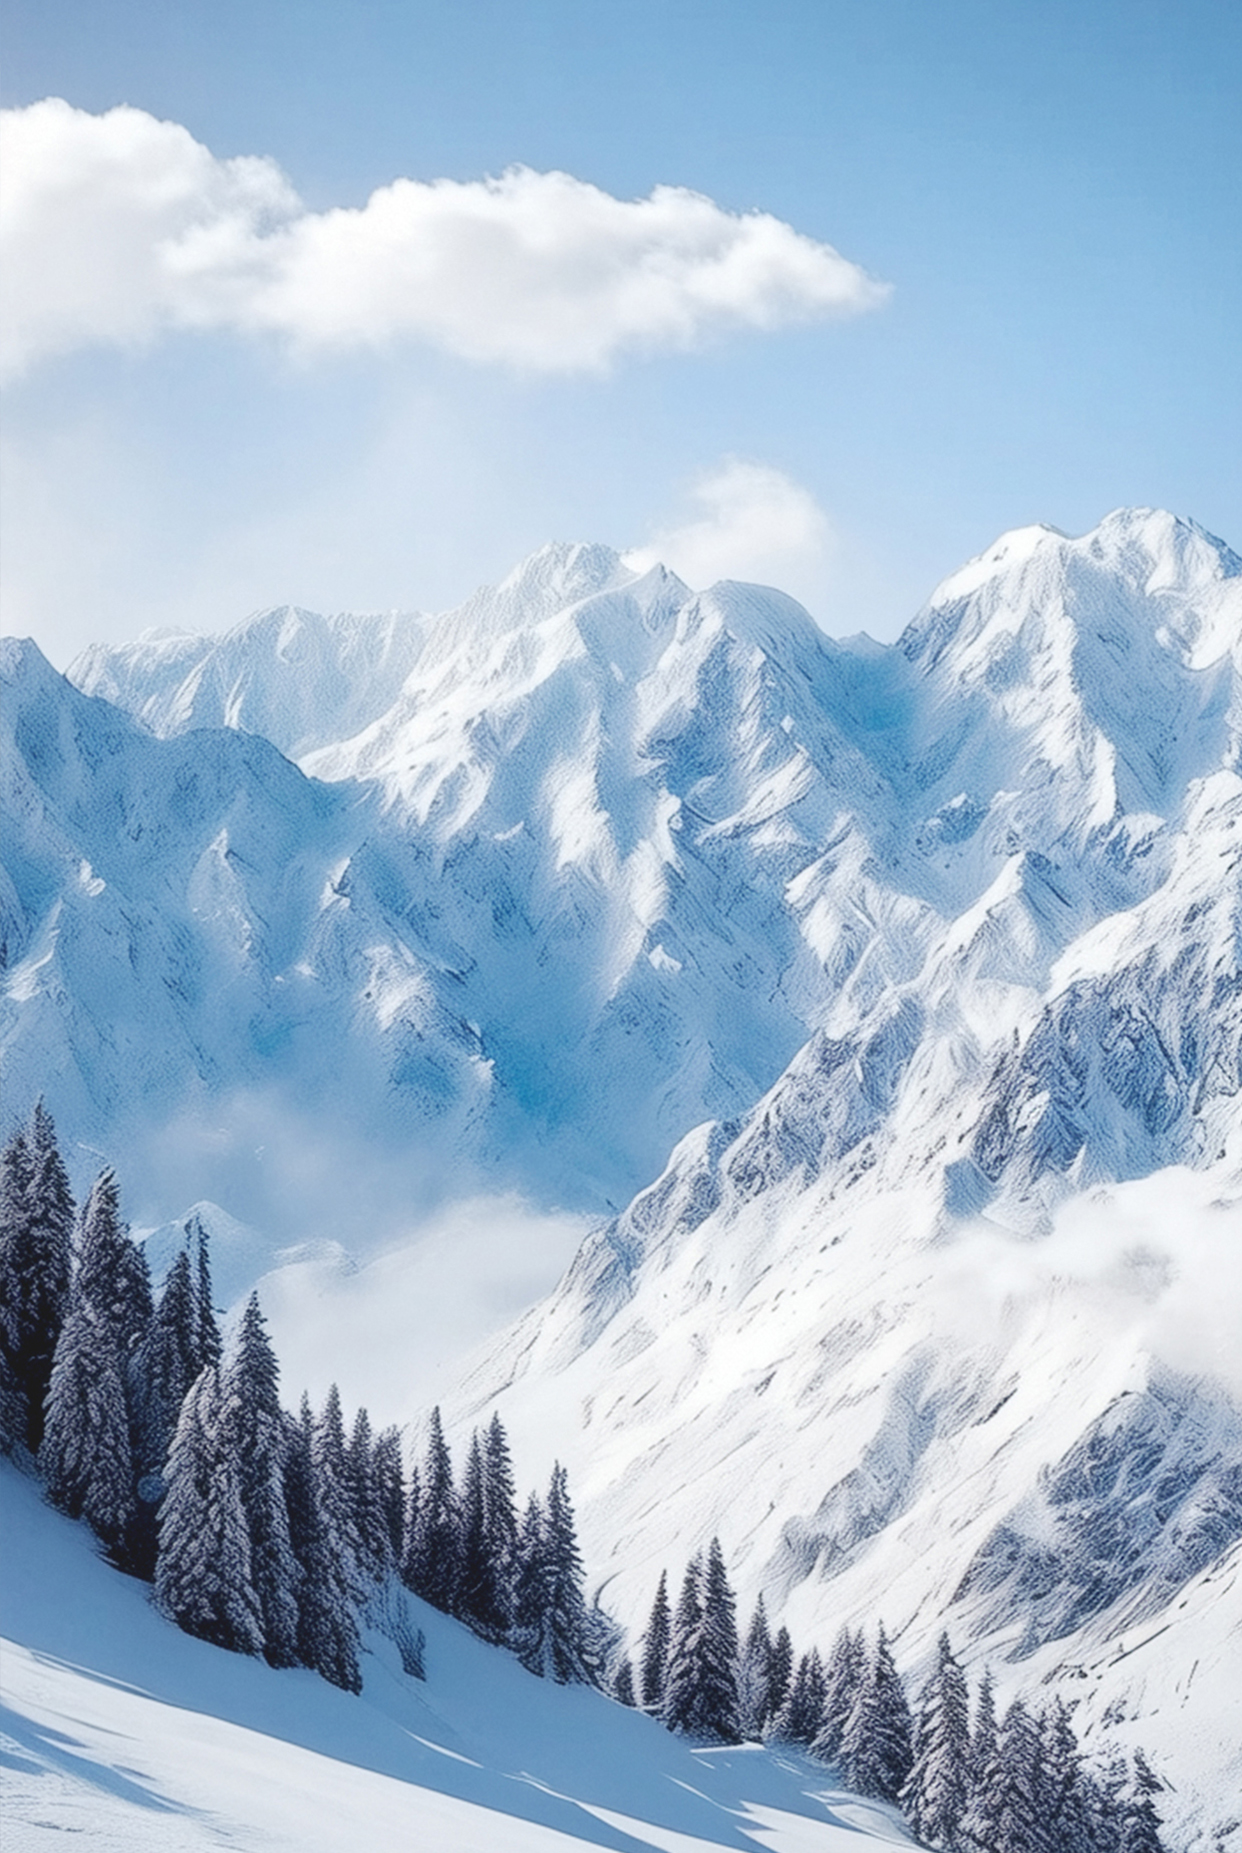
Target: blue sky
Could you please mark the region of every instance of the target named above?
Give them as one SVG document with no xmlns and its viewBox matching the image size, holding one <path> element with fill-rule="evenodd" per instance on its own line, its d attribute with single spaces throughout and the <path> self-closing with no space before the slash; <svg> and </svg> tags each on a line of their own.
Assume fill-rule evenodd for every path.
<svg viewBox="0 0 1242 1853">
<path fill-rule="evenodd" d="M 452 280 L 454 325 L 375 329 L 355 302 L 349 339 L 305 343 L 306 314 L 183 304 L 123 337 L 81 312 L 73 339 L 39 349 L 46 288 L 78 288 L 59 273 L 30 285 L 27 344 L 4 389 L 4 628 L 33 633 L 61 664 L 86 641 L 164 623 L 216 629 L 260 606 L 289 600 L 322 609 L 449 605 L 550 537 L 597 539 L 670 556 L 692 575 L 768 578 L 803 597 L 827 630 L 893 636 L 940 577 L 1007 527 L 1040 520 L 1079 532 L 1120 503 L 1169 505 L 1242 547 L 1242 11 L 1233 0 L 971 0 L 568 4 L 568 0 L 334 5 L 5 0 L 3 104 L 16 112 L 49 95 L 96 116 L 122 103 L 183 128 L 219 162 L 255 155 L 279 164 L 310 223 L 404 177 L 474 183 L 516 166 L 564 173 L 624 203 L 664 185 L 707 195 L 726 234 L 757 210 L 784 224 L 785 242 L 736 315 L 704 311 L 680 336 L 619 334 L 580 364 L 545 341 L 534 362 L 506 349 L 506 328 L 535 326 L 483 252 Z M 828 243 L 854 268 L 855 298 L 835 305 L 826 272 L 786 315 L 793 271 Z M 8 263 L 20 293 L 54 245 L 32 234 Z M 88 225 L 101 169 L 85 163 L 78 184 Z M 75 231 L 56 262 L 100 266 Z M 530 207 L 551 225 L 560 207 L 536 187 Z M 609 259 L 628 235 L 616 214 Z"/>
</svg>

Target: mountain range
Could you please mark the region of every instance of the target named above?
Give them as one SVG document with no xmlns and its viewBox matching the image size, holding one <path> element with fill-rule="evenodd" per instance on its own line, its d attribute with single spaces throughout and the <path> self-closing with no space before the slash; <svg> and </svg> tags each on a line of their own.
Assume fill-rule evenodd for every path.
<svg viewBox="0 0 1242 1853">
<path fill-rule="evenodd" d="M 162 1190 L 212 1198 L 271 1231 L 381 1243 L 401 1205 L 496 1187 L 601 1217 L 559 1288 L 474 1365 L 455 1402 L 461 1418 L 499 1403 L 515 1436 L 552 1438 L 575 1472 L 587 1557 L 626 1620 L 638 1623 L 657 1574 L 720 1531 L 746 1596 L 760 1591 L 807 1636 L 880 1612 L 913 1667 L 945 1626 L 1017 1688 L 1048 1683 L 1073 1701 L 1096 1744 L 1140 1740 L 1164 1757 L 1194 1846 L 1242 1844 L 1227 1804 L 1242 1788 L 1242 1417 L 1236 1356 L 1242 1228 L 1242 561 L 1191 521 L 1126 509 L 1077 540 L 1040 526 L 1016 531 L 944 582 L 894 646 L 830 638 L 779 592 L 729 583 L 696 594 L 661 567 L 639 575 L 603 546 L 550 546 L 456 611 L 433 618 L 264 612 L 219 639 L 164 633 L 90 651 L 60 678 L 28 643 L 4 645 L 4 1051 L 12 1099 L 45 1093 L 63 1133 L 87 1148 L 133 1152 Z"/>
</svg>

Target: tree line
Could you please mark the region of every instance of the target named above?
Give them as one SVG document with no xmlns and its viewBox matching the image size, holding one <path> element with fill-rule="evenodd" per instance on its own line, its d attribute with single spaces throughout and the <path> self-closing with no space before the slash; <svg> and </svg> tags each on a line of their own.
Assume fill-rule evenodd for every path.
<svg viewBox="0 0 1242 1853">
<path fill-rule="evenodd" d="M 121 1220 L 116 1177 L 105 1169 L 77 1214 L 50 1117 L 41 1103 L 0 1151 L 0 1448 L 37 1472 L 52 1505 L 89 1524 L 115 1566 L 152 1583 L 155 1606 L 185 1631 L 232 1651 L 261 1655 L 274 1667 L 307 1665 L 347 1691 L 360 1691 L 360 1625 L 373 1627 L 396 1641 L 405 1671 L 421 1676 L 424 1645 L 403 1597 L 406 1588 L 516 1654 L 531 1671 L 558 1681 L 603 1680 L 619 1631 L 598 1607 L 588 1609 L 566 1472 L 555 1466 L 545 1498 L 533 1493 L 519 1512 L 506 1434 L 498 1416 L 472 1439 L 462 1486 L 457 1488 L 438 1410 L 433 1412 L 425 1461 L 407 1477 L 397 1428 L 373 1436 L 367 1411 L 360 1408 L 348 1432 L 335 1385 L 317 1413 L 305 1396 L 295 1417 L 280 1402 L 278 1364 L 256 1296 L 252 1295 L 226 1348 L 213 1307 L 208 1238 L 200 1223 L 190 1223 L 157 1298 L 144 1254 Z"/>
<path fill-rule="evenodd" d="M 635 1667 L 620 1628 L 597 1601 L 588 1605 L 566 1470 L 554 1466 L 547 1492 L 519 1506 L 507 1437 L 498 1415 L 472 1437 L 458 1484 L 438 1410 L 432 1411 L 423 1459 L 407 1475 L 397 1428 L 373 1435 L 365 1408 L 347 1430 L 336 1386 L 316 1413 L 304 1395 L 296 1417 L 280 1405 L 278 1363 L 255 1295 L 225 1348 L 213 1304 L 207 1232 L 193 1221 L 156 1298 L 144 1254 L 121 1220 L 116 1175 L 105 1169 L 77 1214 L 50 1117 L 41 1102 L 0 1151 L 0 1448 L 37 1471 L 52 1504 L 89 1524 L 116 1566 L 151 1582 L 157 1608 L 186 1632 L 278 1667 L 305 1665 L 348 1692 L 361 1691 L 361 1626 L 391 1638 L 406 1672 L 422 1678 L 425 1643 L 404 1600 L 406 1589 L 517 1656 L 530 1671 L 561 1683 L 587 1682 L 698 1740 L 795 1745 L 839 1772 L 854 1791 L 899 1807 L 924 1843 L 949 1853 L 1163 1853 L 1155 1796 L 1162 1786 L 1143 1758 L 1097 1770 L 1085 1762 L 1063 1703 L 1035 1715 L 1020 1697 L 997 1720 L 991 1678 L 985 1673 L 972 1709 L 965 1673 L 942 1635 L 935 1665 L 912 1705 L 882 1626 L 874 1641 L 845 1628 L 825 1660 L 815 1647 L 796 1657 L 787 1628 L 771 1633 L 761 1597 L 743 1643 L 719 1540 L 687 1566 L 675 1611 L 662 1575 Z"/>
<path fill-rule="evenodd" d="M 713 1540 L 704 1559 L 694 1558 L 687 1567 L 675 1610 L 670 1608 L 667 1579 L 661 1575 L 642 1643 L 637 1697 L 673 1731 L 723 1743 L 757 1741 L 794 1747 L 837 1771 L 851 1791 L 898 1807 L 922 1842 L 945 1853 L 1163 1853 L 1155 1796 L 1163 1786 L 1139 1751 L 1129 1767 L 1120 1759 L 1092 1769 L 1080 1752 L 1068 1710 L 1059 1699 L 1037 1715 L 1020 1696 L 997 1718 L 992 1677 L 985 1670 L 972 1708 L 966 1674 L 942 1632 L 932 1669 L 912 1702 L 882 1625 L 870 1641 L 863 1630 L 844 1628 L 825 1659 L 816 1647 L 796 1656 L 787 1627 L 772 1634 L 761 1595 L 744 1640 L 739 1640 L 735 1605 L 718 1540 Z"/>
</svg>

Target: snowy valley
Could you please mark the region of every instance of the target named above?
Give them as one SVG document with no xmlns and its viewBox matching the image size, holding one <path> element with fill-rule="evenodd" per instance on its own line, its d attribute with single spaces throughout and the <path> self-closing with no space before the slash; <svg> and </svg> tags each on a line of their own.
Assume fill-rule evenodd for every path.
<svg viewBox="0 0 1242 1853">
<path fill-rule="evenodd" d="M 416 1236 L 466 1201 L 505 1204 L 513 1243 L 547 1255 L 469 1335 L 485 1342 L 441 1374 L 451 1436 L 501 1411 L 521 1462 L 569 1466 L 589 1581 L 636 1640 L 657 1581 L 719 1535 L 745 1613 L 756 1600 L 826 1654 L 841 1626 L 885 1624 L 899 1667 L 917 1687 L 946 1628 L 968 1670 L 994 1669 L 1003 1701 L 1064 1702 L 1090 1755 L 1150 1752 L 1173 1847 L 1208 1853 L 1242 1846 L 1242 741 L 1242 561 L 1190 521 L 1130 509 L 1081 538 L 1019 529 L 943 583 L 895 646 L 829 639 L 780 592 L 729 583 L 696 593 L 660 567 L 637 574 L 605 547 L 549 547 L 453 613 L 395 618 L 266 612 L 217 639 L 164 634 L 90 651 L 62 679 L 30 644 L 4 643 L 3 1057 L 12 1112 L 47 1099 L 77 1189 L 106 1157 L 122 1164 L 128 1209 L 167 1261 L 190 1203 L 235 1238 L 230 1300 L 259 1281 L 293 1388 L 314 1299 L 316 1367 L 350 1387 L 368 1364 L 368 1307 L 436 1323 Z M 473 1803 L 521 1769 L 538 1795 L 511 1844 L 841 1846 L 903 1830 L 840 1799 L 811 1807 L 798 1759 L 693 1751 L 589 1694 L 547 1691 L 547 1732 L 583 1733 L 574 1773 L 462 1712 L 458 1689 L 376 1699 L 378 1749 L 339 1760 Z M 37 1663 L 47 1653 L 180 1706 L 211 1650 L 171 1632 L 18 1487 L 24 1527 L 130 1607 L 149 1662 L 82 1659 L 67 1619 L 12 1662 L 41 1729 L 107 1709 Z M 426 1428 L 427 1384 L 394 1361 L 376 1417 Z M 274 1735 L 319 1754 L 347 1697 L 323 1691 Z M 626 1804 L 628 1757 L 654 1758 L 686 1812 Z M 255 1679 L 311 1680 L 227 1663 L 217 1715 L 243 1730 Z M 453 1624 L 432 1616 L 432 1657 L 460 1666 Z M 589 1224 L 564 1278 L 505 1331 L 511 1310 L 543 1289 Z M 484 1773 L 433 1780 L 440 1749 Z M 192 1809 L 220 1804 L 168 1794 L 192 1847 Z M 443 1845 L 474 1845 L 463 1813 Z M 443 1704 L 446 1736 L 414 1716 Z"/>
</svg>

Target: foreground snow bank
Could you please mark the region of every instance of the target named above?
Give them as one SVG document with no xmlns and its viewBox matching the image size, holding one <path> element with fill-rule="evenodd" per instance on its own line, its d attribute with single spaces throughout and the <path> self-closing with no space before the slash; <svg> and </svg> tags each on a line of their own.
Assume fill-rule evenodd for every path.
<svg viewBox="0 0 1242 1853">
<path fill-rule="evenodd" d="M 270 1848 L 275 1853 L 353 1853 L 358 1846 L 415 1846 L 441 1853 L 553 1853 L 588 1846 L 673 1853 L 763 1847 L 773 1853 L 862 1853 L 866 1845 L 910 1846 L 909 1838 L 888 1812 L 838 1791 L 825 1771 L 756 1749 L 698 1751 L 590 1690 L 549 1686 L 436 1612 L 419 1608 L 428 1639 L 428 1683 L 405 1680 L 383 1642 L 365 1661 L 365 1694 L 354 1700 L 305 1671 L 277 1672 L 180 1634 L 151 1610 L 144 1589 L 97 1559 L 87 1532 L 43 1507 L 34 1484 L 2 1466 L 5 1574 L 0 1592 L 4 1707 L 0 1738 L 7 1853 L 59 1846 L 62 1833 L 87 1833 L 93 1853 L 194 1853 L 223 1845 Z"/>
</svg>

